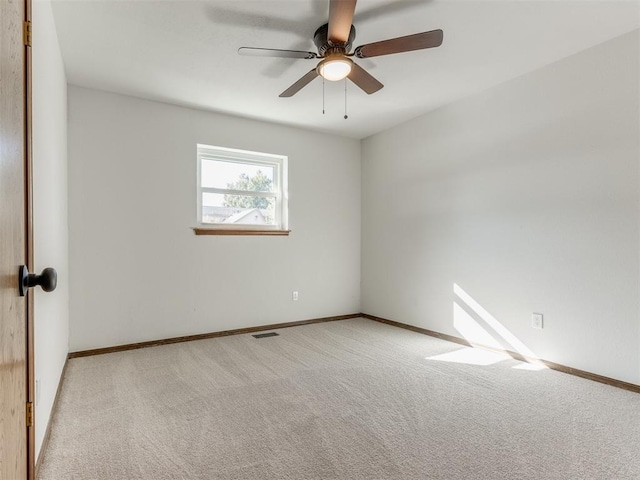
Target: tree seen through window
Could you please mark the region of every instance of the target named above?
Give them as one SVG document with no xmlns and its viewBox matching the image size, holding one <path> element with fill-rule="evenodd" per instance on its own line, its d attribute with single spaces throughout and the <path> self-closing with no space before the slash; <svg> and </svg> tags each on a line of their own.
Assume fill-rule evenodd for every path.
<svg viewBox="0 0 640 480">
<path fill-rule="evenodd" d="M 225 194 L 223 204 L 226 207 L 232 207 L 246 209 L 258 209 L 264 217 L 267 223 L 271 223 L 273 219 L 275 199 L 266 197 Z M 240 174 L 239 178 L 234 182 L 227 184 L 227 188 L 233 190 L 259 192 L 271 192 L 273 181 L 259 169 L 252 177 L 245 173 Z"/>
</svg>

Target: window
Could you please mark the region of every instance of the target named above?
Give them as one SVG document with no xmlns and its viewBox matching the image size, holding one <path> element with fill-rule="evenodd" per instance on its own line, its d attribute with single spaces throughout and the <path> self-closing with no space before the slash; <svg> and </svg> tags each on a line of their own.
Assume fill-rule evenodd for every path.
<svg viewBox="0 0 640 480">
<path fill-rule="evenodd" d="M 224 234 L 234 233 L 239 234 L 261 232 L 265 234 L 287 234 L 287 157 L 285 156 L 203 145 L 198 145 L 198 193 L 197 206 L 198 223 L 201 228 L 196 228 L 196 233 L 205 234 L 220 231 Z"/>
</svg>

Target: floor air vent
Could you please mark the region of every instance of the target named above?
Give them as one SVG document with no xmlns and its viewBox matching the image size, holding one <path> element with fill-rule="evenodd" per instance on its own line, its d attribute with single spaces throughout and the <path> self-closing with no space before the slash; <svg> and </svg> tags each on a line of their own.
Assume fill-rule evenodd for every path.
<svg viewBox="0 0 640 480">
<path fill-rule="evenodd" d="M 275 336 L 279 336 L 279 334 L 275 332 L 268 332 L 270 333 L 265 333 L 253 335 L 253 337 L 257 339 L 271 337 Z"/>
</svg>

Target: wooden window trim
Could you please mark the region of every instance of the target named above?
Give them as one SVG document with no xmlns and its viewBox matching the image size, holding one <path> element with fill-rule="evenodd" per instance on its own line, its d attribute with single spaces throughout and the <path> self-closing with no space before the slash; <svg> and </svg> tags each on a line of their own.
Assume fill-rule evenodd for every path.
<svg viewBox="0 0 640 480">
<path fill-rule="evenodd" d="M 193 228 L 195 235 L 236 235 L 259 236 L 289 236 L 291 230 L 262 229 L 231 229 L 209 228 L 196 227 Z"/>
</svg>

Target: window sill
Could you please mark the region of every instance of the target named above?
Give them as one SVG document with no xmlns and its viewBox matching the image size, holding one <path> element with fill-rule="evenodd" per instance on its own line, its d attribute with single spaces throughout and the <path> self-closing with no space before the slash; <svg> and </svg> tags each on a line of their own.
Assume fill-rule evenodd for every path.
<svg viewBox="0 0 640 480">
<path fill-rule="evenodd" d="M 278 230 L 266 229 L 262 230 L 258 229 L 229 229 L 213 228 L 195 227 L 193 228 L 195 235 L 234 235 L 257 236 L 255 235 L 264 236 L 287 236 L 290 234 L 290 230 Z"/>
</svg>

